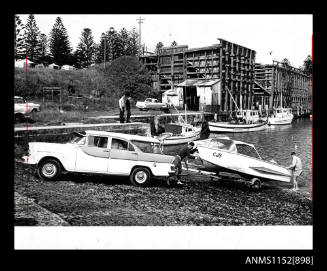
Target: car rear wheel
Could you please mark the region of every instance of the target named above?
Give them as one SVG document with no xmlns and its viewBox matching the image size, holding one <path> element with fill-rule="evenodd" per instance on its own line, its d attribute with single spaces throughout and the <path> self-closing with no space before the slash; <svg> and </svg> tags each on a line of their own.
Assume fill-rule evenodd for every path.
<svg viewBox="0 0 327 271">
<path fill-rule="evenodd" d="M 57 160 L 53 159 L 46 159 L 42 161 L 41 162 L 38 166 L 38 168 L 37 172 L 39 177 L 44 180 L 56 180 L 60 175 L 62 171 L 61 165 L 60 164 Z"/>
<path fill-rule="evenodd" d="M 138 167 L 133 170 L 130 176 L 130 180 L 132 184 L 136 186 L 140 186 L 144 187 L 148 185 L 151 181 L 151 175 L 150 171 L 146 168 L 142 167 Z"/>
</svg>

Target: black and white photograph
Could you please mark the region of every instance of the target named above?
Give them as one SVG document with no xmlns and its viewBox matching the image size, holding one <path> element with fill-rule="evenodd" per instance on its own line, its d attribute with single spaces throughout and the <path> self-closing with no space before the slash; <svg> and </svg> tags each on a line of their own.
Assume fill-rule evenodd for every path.
<svg viewBox="0 0 327 271">
<path fill-rule="evenodd" d="M 15 249 L 61 248 L 80 249 L 86 248 L 167 249 L 312 249 L 313 203 L 312 155 L 313 115 L 313 14 L 30 14 L 14 14 L 14 68 L 14 89 L 9 91 L 14 98 L 14 209 Z M 79 232 L 78 242 L 60 244 Z M 92 240 L 83 243 L 88 237 L 97 239 L 96 244 Z M 110 242 L 103 241 L 108 236 L 103 233 L 111 234 Z M 61 231 L 65 237 L 56 238 Z"/>
</svg>

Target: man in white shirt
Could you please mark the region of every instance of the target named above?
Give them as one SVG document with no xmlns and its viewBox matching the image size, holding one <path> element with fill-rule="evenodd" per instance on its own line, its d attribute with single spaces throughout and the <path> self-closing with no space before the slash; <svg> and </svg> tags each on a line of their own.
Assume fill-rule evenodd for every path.
<svg viewBox="0 0 327 271">
<path fill-rule="evenodd" d="M 298 177 L 301 175 L 302 171 L 302 163 L 300 158 L 296 156 L 296 153 L 294 152 L 291 153 L 292 159 L 292 164 L 288 167 L 287 168 L 292 170 L 292 174 L 291 181 L 293 178 L 293 189 L 291 189 L 295 191 L 298 190 L 297 176 Z"/>
<path fill-rule="evenodd" d="M 124 123 L 124 115 L 126 104 L 126 98 L 125 94 L 120 98 L 119 102 L 120 116 L 120 123 Z"/>
</svg>

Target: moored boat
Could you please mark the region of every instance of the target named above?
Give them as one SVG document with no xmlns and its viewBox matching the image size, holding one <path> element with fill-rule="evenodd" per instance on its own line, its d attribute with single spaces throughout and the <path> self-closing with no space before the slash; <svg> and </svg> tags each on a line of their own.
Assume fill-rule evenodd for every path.
<svg viewBox="0 0 327 271">
<path fill-rule="evenodd" d="M 209 130 L 213 132 L 228 133 L 252 132 L 256 131 L 265 130 L 267 127 L 267 121 L 259 119 L 259 115 L 258 110 L 240 110 L 235 113 L 237 114 L 236 115 L 235 120 L 228 122 L 209 122 Z"/>
<path fill-rule="evenodd" d="M 277 181 L 290 183 L 291 175 L 291 171 L 285 167 L 277 164 L 276 162 L 267 161 L 263 160 L 255 148 L 254 145 L 240 141 L 232 140 L 227 137 L 222 138 L 210 139 L 195 142 L 198 150 L 198 154 L 202 161 L 206 169 L 216 172 L 228 172 L 235 173 L 247 180 L 251 180 L 256 179 L 260 181 Z"/>
<path fill-rule="evenodd" d="M 183 144 L 200 139 L 201 135 L 201 128 L 199 127 L 195 127 L 189 124 L 183 123 L 169 123 L 165 125 L 165 132 L 156 137 L 161 143 L 163 146 L 172 145 L 176 145 Z"/>
<path fill-rule="evenodd" d="M 273 114 L 269 117 L 268 118 L 268 125 L 280 125 L 291 124 L 294 117 L 293 113 L 292 112 L 292 108 L 274 108 L 273 110 Z"/>
</svg>

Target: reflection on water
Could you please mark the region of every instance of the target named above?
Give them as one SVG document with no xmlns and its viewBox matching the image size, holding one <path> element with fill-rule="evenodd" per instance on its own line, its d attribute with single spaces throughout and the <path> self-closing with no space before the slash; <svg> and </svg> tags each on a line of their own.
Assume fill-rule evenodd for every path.
<svg viewBox="0 0 327 271">
<path fill-rule="evenodd" d="M 296 119 L 290 125 L 272 126 L 265 130 L 255 132 L 243 133 L 225 134 L 232 139 L 243 141 L 249 143 L 254 144 L 263 159 L 266 160 L 274 159 L 277 163 L 285 166 L 289 166 L 292 163 L 291 152 L 295 151 L 302 161 L 303 167 L 303 172 L 299 179 L 299 187 L 301 191 L 311 192 L 312 182 L 312 121 L 309 119 Z M 218 135 L 211 132 L 210 137 L 215 137 Z"/>
</svg>

